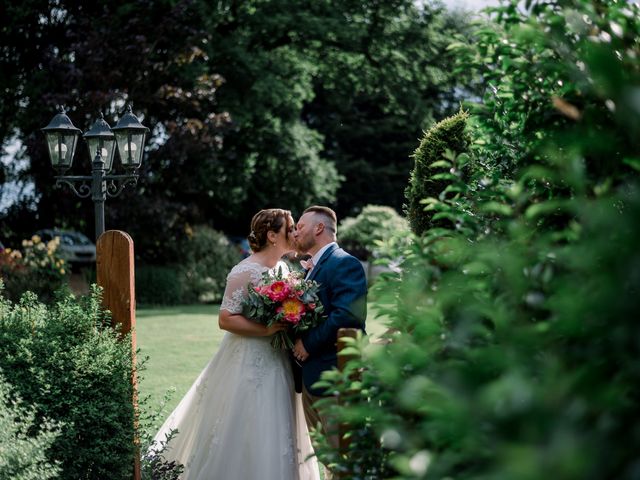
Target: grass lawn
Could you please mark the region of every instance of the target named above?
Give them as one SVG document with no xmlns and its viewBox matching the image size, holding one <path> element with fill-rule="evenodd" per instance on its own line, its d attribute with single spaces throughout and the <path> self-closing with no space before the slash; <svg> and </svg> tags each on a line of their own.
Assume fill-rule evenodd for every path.
<svg viewBox="0 0 640 480">
<path fill-rule="evenodd" d="M 165 407 L 160 424 L 176 406 L 216 351 L 224 333 L 218 326 L 219 305 L 186 305 L 170 307 L 144 308 L 137 309 L 136 329 L 137 345 L 140 350 L 140 358 L 149 357 L 145 370 L 141 373 L 140 390 L 140 397 L 150 396 L 149 403 L 155 411 L 161 404 L 166 393 L 171 389 L 176 389 Z"/>
<path fill-rule="evenodd" d="M 216 351 L 224 333 L 218 326 L 219 305 L 187 305 L 170 307 L 138 308 L 136 321 L 137 343 L 141 358 L 149 357 L 145 369 L 140 376 L 140 397 L 150 396 L 149 404 L 155 410 L 159 408 L 166 393 L 171 389 L 175 389 L 166 405 L 158 422 L 157 428 L 176 406 Z M 374 338 L 385 330 L 382 319 L 376 319 L 370 307 L 367 323 L 367 331 Z"/>
</svg>

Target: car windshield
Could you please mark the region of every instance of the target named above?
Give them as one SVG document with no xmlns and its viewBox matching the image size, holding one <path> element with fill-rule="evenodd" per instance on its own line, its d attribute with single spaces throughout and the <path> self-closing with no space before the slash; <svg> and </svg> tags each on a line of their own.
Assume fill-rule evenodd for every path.
<svg viewBox="0 0 640 480">
<path fill-rule="evenodd" d="M 65 232 L 60 234 L 62 244 L 69 245 L 91 245 L 90 241 L 84 234 L 77 232 Z"/>
</svg>

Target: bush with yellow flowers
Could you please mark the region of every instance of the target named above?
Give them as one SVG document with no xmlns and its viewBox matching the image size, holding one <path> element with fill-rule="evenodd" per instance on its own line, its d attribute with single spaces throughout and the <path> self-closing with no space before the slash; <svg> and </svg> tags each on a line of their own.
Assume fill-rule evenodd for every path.
<svg viewBox="0 0 640 480">
<path fill-rule="evenodd" d="M 29 291 L 35 292 L 43 302 L 52 299 L 55 291 L 66 285 L 66 280 L 69 270 L 68 266 L 58 253 L 59 238 L 57 237 L 48 242 L 43 242 L 39 236 L 35 235 L 30 239 L 22 241 L 22 250 L 8 248 L 0 253 L 0 277 L 5 285 L 5 296 L 15 301 L 21 297 L 24 292 Z"/>
</svg>

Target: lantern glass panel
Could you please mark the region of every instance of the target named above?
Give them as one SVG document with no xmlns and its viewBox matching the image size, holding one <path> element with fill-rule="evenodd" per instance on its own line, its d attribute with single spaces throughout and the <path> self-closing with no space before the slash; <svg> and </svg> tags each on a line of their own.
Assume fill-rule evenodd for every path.
<svg viewBox="0 0 640 480">
<path fill-rule="evenodd" d="M 145 132 L 134 132 L 118 131 L 116 134 L 116 140 L 118 144 L 118 148 L 123 166 L 137 168 L 140 166 L 142 157 L 145 137 Z"/>
<path fill-rule="evenodd" d="M 47 143 L 50 159 L 53 167 L 57 169 L 67 169 L 71 167 L 77 141 L 78 133 L 69 133 L 65 134 L 61 132 L 51 132 L 46 134 Z"/>
<path fill-rule="evenodd" d="M 115 150 L 115 138 L 95 137 L 86 138 L 86 144 L 87 142 L 91 162 L 93 162 L 99 147 L 102 159 L 105 164 L 105 171 L 108 172 L 112 169 Z"/>
</svg>

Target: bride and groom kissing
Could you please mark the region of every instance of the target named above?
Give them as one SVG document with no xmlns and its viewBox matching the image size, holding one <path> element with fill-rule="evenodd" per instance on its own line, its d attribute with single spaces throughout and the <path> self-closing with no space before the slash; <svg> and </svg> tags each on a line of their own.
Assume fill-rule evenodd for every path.
<svg viewBox="0 0 640 480">
<path fill-rule="evenodd" d="M 162 444 L 172 430 L 178 434 L 171 436 L 163 455 L 167 461 L 176 461 L 184 466 L 182 480 L 320 480 L 319 471 L 307 428 L 319 428 L 327 435 L 330 421 L 315 407 L 317 401 L 327 394 L 314 386 L 322 373 L 337 366 L 337 333 L 340 328 L 365 328 L 367 286 L 364 270 L 359 261 L 336 244 L 337 221 L 335 212 L 328 207 L 313 206 L 306 209 L 295 225 L 290 211 L 280 209 L 263 209 L 253 217 L 248 240 L 253 253 L 233 267 L 229 274 L 219 315 L 219 327 L 226 331 L 218 350 L 156 435 L 157 445 Z M 269 342 L 272 336 L 288 328 L 283 321 L 266 326 L 243 316 L 243 302 L 248 297 L 248 284 L 257 285 L 264 273 L 288 268 L 282 257 L 293 251 L 311 255 L 305 279 L 317 281 L 319 298 L 324 308 L 324 321 L 299 335 L 292 351 L 274 349 Z M 329 439 L 337 449 L 337 436 L 329 434 Z M 325 480 L 332 474 L 325 469 Z"/>
</svg>

